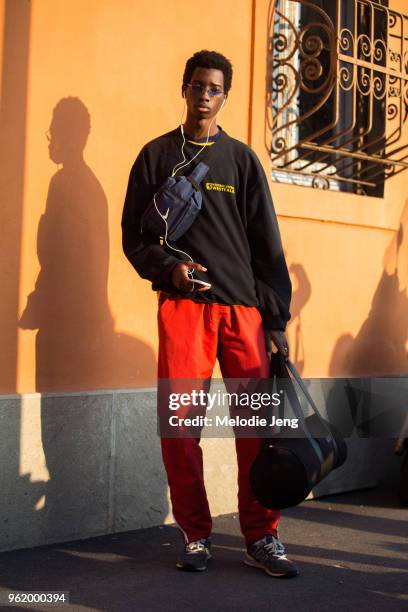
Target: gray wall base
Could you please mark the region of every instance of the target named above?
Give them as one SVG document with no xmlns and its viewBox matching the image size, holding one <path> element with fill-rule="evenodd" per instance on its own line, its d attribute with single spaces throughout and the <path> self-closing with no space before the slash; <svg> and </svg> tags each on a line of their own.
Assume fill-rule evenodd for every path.
<svg viewBox="0 0 408 612">
<path fill-rule="evenodd" d="M 1 466 L 0 485 L 2 493 L 0 501 L 0 550 L 10 550 L 148 527 L 173 522 L 165 473 L 162 464 L 160 444 L 156 431 L 156 394 L 154 389 L 107 392 L 11 396 L 0 396 L 0 456 Z M 348 440 L 349 456 L 346 465 L 334 472 L 316 488 L 313 495 L 322 495 L 375 485 L 380 478 L 397 479 L 398 460 L 393 457 L 391 440 L 352 439 Z M 237 477 L 234 440 L 204 438 L 202 442 L 208 495 L 213 516 L 237 511 Z"/>
</svg>

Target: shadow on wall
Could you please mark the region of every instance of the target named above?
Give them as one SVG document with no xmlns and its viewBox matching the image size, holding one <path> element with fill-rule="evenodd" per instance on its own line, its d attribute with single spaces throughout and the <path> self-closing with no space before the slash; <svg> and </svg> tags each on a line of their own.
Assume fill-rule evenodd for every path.
<svg viewBox="0 0 408 612">
<path fill-rule="evenodd" d="M 28 494 L 9 485 L 10 501 L 6 514 L 11 528 L 0 546 L 12 548 L 81 537 L 162 523 L 168 511 L 166 484 L 161 461 L 153 393 L 80 393 L 85 389 L 145 386 L 157 368 L 152 348 L 134 338 L 115 333 L 107 295 L 109 254 L 108 215 L 107 200 L 101 184 L 82 156 L 90 130 L 90 114 L 79 98 L 69 97 L 60 100 L 54 109 L 48 136 L 50 159 L 61 167 L 51 179 L 45 210 L 38 227 L 37 248 L 41 269 L 33 292 L 29 295 L 18 325 L 23 329 L 36 331 L 36 388 L 37 392 L 76 390 L 74 394 L 42 394 L 37 430 L 31 431 L 34 453 L 36 431 L 41 437 L 49 478 L 47 482 L 37 480 L 31 496 L 32 515 L 14 511 L 23 505 L 15 493 Z M 28 488 L 31 474 L 24 474 L 22 478 Z"/>
<path fill-rule="evenodd" d="M 296 283 L 296 288 L 292 295 L 291 308 L 291 318 L 288 325 L 289 330 L 294 330 L 294 340 L 291 345 L 290 350 L 290 357 L 299 373 L 302 374 L 305 364 L 305 358 L 303 338 L 302 327 L 301 312 L 306 304 L 309 300 L 311 295 L 311 284 L 304 268 L 300 263 L 292 263 L 289 268 L 292 278 L 294 278 Z"/>
<path fill-rule="evenodd" d="M 330 376 L 338 377 L 345 376 L 383 376 L 404 373 L 408 372 L 408 361 L 406 347 L 408 336 L 408 298 L 407 294 L 408 282 L 408 199 L 400 220 L 399 230 L 391 241 L 384 255 L 383 264 L 384 269 L 379 283 L 373 298 L 371 308 L 368 317 L 354 339 L 350 334 L 342 335 L 338 340 L 332 354 L 329 370 Z"/>
<path fill-rule="evenodd" d="M 0 226 L 3 230 L 0 245 L 0 285 L 1 289 L 0 312 L 0 381 L 1 393 L 7 394 L 16 393 L 17 351 L 17 316 L 19 301 L 21 240 L 24 187 L 27 120 L 26 116 L 27 108 L 29 48 L 32 3 L 6 0 L 1 4 L 4 11 L 0 72 L 1 77 L 0 136 Z M 2 493 L 0 500 L 0 540 L 8 543 L 11 524 L 17 515 L 29 521 L 35 513 L 34 507 L 42 493 L 42 483 L 31 482 L 28 476 L 21 473 L 21 435 L 22 425 L 21 416 L 22 408 L 20 399 L 12 397 L 3 397 L 0 406 L 0 488 Z"/>
<path fill-rule="evenodd" d="M 52 161 L 61 166 L 50 182 L 45 211 L 40 220 L 37 241 L 38 256 L 41 266 L 34 292 L 30 294 L 19 324 L 22 329 L 38 329 L 36 340 L 36 391 L 52 391 L 147 386 L 155 370 L 155 359 L 152 349 L 137 339 L 114 332 L 114 323 L 109 308 L 107 291 L 109 256 L 108 213 L 107 200 L 101 184 L 83 158 L 83 152 L 90 130 L 90 115 L 84 104 L 77 98 L 70 97 L 60 100 L 54 110 L 49 131 L 49 154 Z"/>
<path fill-rule="evenodd" d="M 356 336 L 345 334 L 338 339 L 332 354 L 329 370 L 329 375 L 333 378 L 327 389 L 329 420 L 347 436 L 356 435 L 360 438 L 367 438 L 376 447 L 372 455 L 373 462 L 372 472 L 376 471 L 386 481 L 395 482 L 398 472 L 398 462 L 393 455 L 396 434 L 404 422 L 406 413 L 406 377 L 394 377 L 408 372 L 406 344 L 408 337 L 408 267 L 408 199 L 400 220 L 399 228 L 385 252 L 383 260 L 383 272 L 373 298 L 369 314 Z M 387 381 L 387 376 L 393 376 L 393 380 Z"/>
</svg>

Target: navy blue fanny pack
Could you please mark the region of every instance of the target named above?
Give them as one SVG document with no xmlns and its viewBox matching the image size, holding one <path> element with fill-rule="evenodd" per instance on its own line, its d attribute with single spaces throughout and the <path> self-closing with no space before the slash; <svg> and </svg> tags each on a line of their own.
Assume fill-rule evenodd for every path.
<svg viewBox="0 0 408 612">
<path fill-rule="evenodd" d="M 181 237 L 191 227 L 202 207 L 202 194 L 200 190 L 200 184 L 210 168 L 203 162 L 199 162 L 189 176 L 168 177 L 149 203 L 141 219 L 141 232 L 148 232 L 161 237 L 165 236 L 167 227 L 167 239 L 174 241 Z"/>
</svg>

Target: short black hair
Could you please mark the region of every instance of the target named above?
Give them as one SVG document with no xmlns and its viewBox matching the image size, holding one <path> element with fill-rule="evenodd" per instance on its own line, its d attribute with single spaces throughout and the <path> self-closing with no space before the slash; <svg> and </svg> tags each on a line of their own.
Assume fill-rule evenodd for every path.
<svg viewBox="0 0 408 612">
<path fill-rule="evenodd" d="M 187 60 L 183 77 L 182 91 L 183 93 L 187 85 L 191 80 L 192 75 L 196 67 L 202 68 L 217 69 L 222 71 L 224 76 L 224 92 L 227 94 L 231 86 L 233 70 L 231 62 L 223 55 L 214 51 L 203 50 L 198 52 L 197 52 Z"/>
</svg>

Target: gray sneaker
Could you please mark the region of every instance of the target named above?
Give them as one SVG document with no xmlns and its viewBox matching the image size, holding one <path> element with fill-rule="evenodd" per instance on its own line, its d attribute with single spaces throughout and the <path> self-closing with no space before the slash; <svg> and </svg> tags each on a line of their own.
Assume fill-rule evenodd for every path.
<svg viewBox="0 0 408 612">
<path fill-rule="evenodd" d="M 254 542 L 248 546 L 246 556 L 244 560 L 244 564 L 262 569 L 269 575 L 274 577 L 285 578 L 294 577 L 298 575 L 299 571 L 294 562 L 290 561 L 285 554 L 285 549 L 283 543 L 278 539 L 271 535 L 267 535 L 262 538 Z"/>
<path fill-rule="evenodd" d="M 185 544 L 184 550 L 177 560 L 176 567 L 186 571 L 203 571 L 207 569 L 207 563 L 210 558 L 211 560 L 211 543 L 209 538 L 202 538 L 202 539 Z"/>
</svg>

